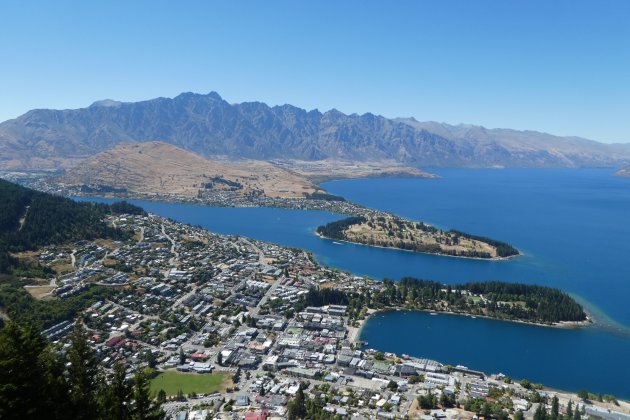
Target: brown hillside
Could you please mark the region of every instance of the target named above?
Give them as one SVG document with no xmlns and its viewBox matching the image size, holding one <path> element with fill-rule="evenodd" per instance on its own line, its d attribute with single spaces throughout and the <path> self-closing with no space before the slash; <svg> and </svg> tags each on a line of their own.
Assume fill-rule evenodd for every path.
<svg viewBox="0 0 630 420">
<path fill-rule="evenodd" d="M 262 194 L 272 197 L 301 197 L 306 193 L 313 193 L 319 189 L 310 180 L 294 172 L 267 162 L 253 160 L 229 161 L 210 160 L 167 143 L 159 142 L 149 142 L 136 144 L 124 144 L 86 159 L 54 181 L 67 186 L 85 185 L 90 186 L 103 186 L 126 190 L 133 193 L 154 194 L 172 194 L 191 197 L 196 197 L 200 189 L 235 191 L 241 194 Z"/>
</svg>

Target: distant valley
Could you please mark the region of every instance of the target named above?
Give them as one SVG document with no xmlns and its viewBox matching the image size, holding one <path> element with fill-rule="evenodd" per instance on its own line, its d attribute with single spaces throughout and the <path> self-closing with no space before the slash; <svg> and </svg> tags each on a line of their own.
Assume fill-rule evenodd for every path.
<svg viewBox="0 0 630 420">
<path fill-rule="evenodd" d="M 403 166 L 426 167 L 619 167 L 630 164 L 630 144 L 609 145 L 576 137 L 560 137 L 538 132 L 486 128 L 468 125 L 453 126 L 434 122 L 420 122 L 410 118 L 390 119 L 372 114 L 347 115 L 334 109 L 323 113 L 317 110 L 308 111 L 291 105 L 269 106 L 260 102 L 230 104 L 214 92 L 207 94 L 184 93 L 174 98 L 160 98 L 134 103 L 99 101 L 86 108 L 70 110 L 32 110 L 17 118 L 0 123 L 0 170 L 68 169 L 92 155 L 112 149 L 119 144 L 137 143 L 159 140 L 207 158 L 249 159 L 270 161 L 309 162 L 315 161 L 388 163 Z"/>
</svg>

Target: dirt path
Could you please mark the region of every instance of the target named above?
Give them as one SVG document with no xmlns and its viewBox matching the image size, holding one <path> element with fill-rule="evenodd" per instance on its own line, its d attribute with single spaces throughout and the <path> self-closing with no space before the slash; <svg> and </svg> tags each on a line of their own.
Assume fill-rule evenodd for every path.
<svg viewBox="0 0 630 420">
<path fill-rule="evenodd" d="M 21 231 L 23 227 L 25 221 L 28 214 L 28 213 L 30 206 L 26 206 L 25 209 L 24 215 L 19 219 L 19 231 Z"/>
</svg>

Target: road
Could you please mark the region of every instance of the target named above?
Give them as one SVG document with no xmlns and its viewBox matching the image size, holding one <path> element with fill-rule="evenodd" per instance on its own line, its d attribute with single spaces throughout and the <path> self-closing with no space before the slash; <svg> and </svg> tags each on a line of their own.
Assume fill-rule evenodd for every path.
<svg viewBox="0 0 630 420">
<path fill-rule="evenodd" d="M 164 236 L 168 239 L 171 244 L 170 252 L 174 255 L 174 256 L 169 259 L 169 265 L 173 266 L 174 267 L 176 266 L 175 261 L 179 261 L 179 254 L 176 250 L 176 243 L 174 239 L 167 234 L 165 228 L 164 224 L 161 224 L 161 231 Z"/>
<path fill-rule="evenodd" d="M 259 257 L 259 262 L 263 264 L 264 258 L 264 252 L 258 247 L 249 240 L 246 238 L 240 237 L 239 239 L 244 243 L 250 246 L 254 251 L 254 252 L 258 253 Z"/>
</svg>

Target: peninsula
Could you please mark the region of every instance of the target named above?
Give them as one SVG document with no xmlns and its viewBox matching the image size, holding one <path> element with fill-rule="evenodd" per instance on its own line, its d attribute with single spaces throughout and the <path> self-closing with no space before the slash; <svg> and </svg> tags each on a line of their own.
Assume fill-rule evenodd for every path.
<svg viewBox="0 0 630 420">
<path fill-rule="evenodd" d="M 457 413 L 468 418 L 478 411 L 473 405 L 491 401 L 497 417 L 505 419 L 542 401 L 539 394 L 530 392 L 529 381 L 513 382 L 460 367 L 454 369 L 435 361 L 362 348 L 354 340 L 353 332 L 374 311 L 403 308 L 462 313 L 525 322 L 550 324 L 587 321 L 583 308 L 564 292 L 546 287 L 495 282 L 455 285 L 416 279 L 378 281 L 322 266 L 308 252 L 243 237 L 220 235 L 151 214 L 125 203 L 108 206 L 76 202 L 0 181 L 4 212 L 0 232 L 0 308 L 12 329 L 31 324 L 42 330 L 42 339 L 50 340 L 51 356 L 62 365 L 68 361 L 60 348 L 73 348 L 82 343 L 101 376 L 148 370 L 152 385 L 165 412 L 194 411 L 195 405 L 204 404 L 215 413 L 238 411 L 237 401 L 252 401 L 249 410 L 263 411 L 271 399 L 278 400 L 273 412 L 283 414 L 295 404 L 287 397 L 303 388 L 307 398 L 316 398 L 324 385 L 333 396 L 325 408 L 339 409 L 368 418 L 375 409 L 393 417 L 416 416 L 417 397 L 431 397 L 431 389 L 447 383 L 454 402 L 444 400 L 446 408 L 461 403 Z M 604 408 L 627 409 L 612 396 L 591 404 L 593 410 Z M 494 386 L 507 388 L 520 405 L 495 400 Z M 341 402 L 347 392 L 361 396 L 370 403 Z M 385 385 L 395 404 L 381 404 Z M 10 344 L 13 336 L 0 331 L 0 340 Z M 74 319 L 83 320 L 71 334 Z M 14 376 L 16 384 L 22 385 L 21 376 Z M 29 405 L 31 394 L 23 394 Z M 38 223 L 48 217 L 50 224 Z M 17 347 L 6 344 L 3 350 Z"/>
<path fill-rule="evenodd" d="M 585 325 L 591 322 L 581 305 L 567 294 L 557 289 L 544 286 L 492 281 L 488 282 L 473 282 L 457 285 L 448 285 L 438 282 L 413 278 L 404 278 L 397 282 L 385 278 L 378 290 L 367 296 L 347 296 L 351 316 L 353 313 L 352 308 L 358 308 L 357 319 L 363 318 L 366 312 L 393 309 L 409 309 L 477 316 L 535 324 L 559 326 L 566 325 Z"/>
<path fill-rule="evenodd" d="M 386 214 L 349 217 L 317 228 L 316 233 L 325 238 L 367 245 L 405 250 L 417 252 L 468 258 L 499 259 L 519 255 L 519 251 L 509 244 L 481 236 L 477 236 L 454 230 L 445 231 L 425 223 L 411 221 L 392 215 Z"/>
</svg>

